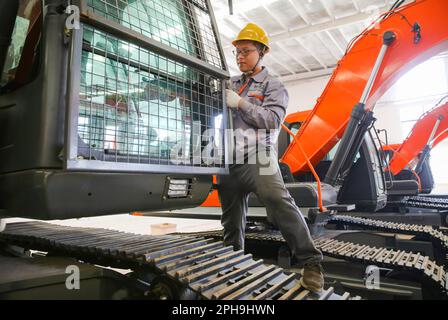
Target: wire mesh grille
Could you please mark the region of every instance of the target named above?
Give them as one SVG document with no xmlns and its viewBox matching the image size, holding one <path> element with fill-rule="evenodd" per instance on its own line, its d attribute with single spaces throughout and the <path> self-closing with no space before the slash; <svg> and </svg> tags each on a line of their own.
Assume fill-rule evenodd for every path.
<svg viewBox="0 0 448 320">
<path fill-rule="evenodd" d="M 224 167 L 224 147 L 222 85 L 221 80 L 208 75 L 202 72 L 123 40 L 84 24 L 81 69 L 80 98 L 78 125 L 78 157 L 114 162 L 202 167 Z"/>
<path fill-rule="evenodd" d="M 193 0 L 192 2 L 199 6 L 205 10 L 207 9 L 207 5 L 205 0 Z"/>
<path fill-rule="evenodd" d="M 87 4 L 95 13 L 155 40 L 170 46 L 182 52 L 198 58 L 208 63 L 221 69 L 225 68 L 218 49 L 217 37 L 212 26 L 210 14 L 205 1 L 195 0 L 87 0 Z"/>
</svg>

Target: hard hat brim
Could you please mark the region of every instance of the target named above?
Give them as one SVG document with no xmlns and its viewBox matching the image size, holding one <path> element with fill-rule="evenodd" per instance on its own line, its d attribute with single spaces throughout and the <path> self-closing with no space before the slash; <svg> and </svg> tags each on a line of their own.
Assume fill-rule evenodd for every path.
<svg viewBox="0 0 448 320">
<path fill-rule="evenodd" d="M 267 44 L 260 41 L 255 40 L 250 38 L 239 38 L 237 39 L 232 41 L 232 45 L 235 46 L 236 46 L 237 42 L 242 41 L 249 41 L 256 42 L 262 44 L 268 48 L 269 50 L 270 48 L 271 47 Z"/>
</svg>

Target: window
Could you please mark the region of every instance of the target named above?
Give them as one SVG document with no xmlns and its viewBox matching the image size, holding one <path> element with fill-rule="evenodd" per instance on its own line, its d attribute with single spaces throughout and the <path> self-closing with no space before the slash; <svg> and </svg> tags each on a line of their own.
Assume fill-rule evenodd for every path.
<svg viewBox="0 0 448 320">
<path fill-rule="evenodd" d="M 121 0 L 117 1 L 103 0 L 88 0 L 88 5 L 94 12 L 120 24 L 128 28 L 176 49 L 184 53 L 200 58 L 209 63 L 219 68 L 223 68 L 223 65 L 218 48 L 217 37 L 213 29 L 208 8 L 204 1 L 179 0 Z"/>
<path fill-rule="evenodd" d="M 290 129 L 293 134 L 296 135 L 300 129 L 300 128 L 302 124 L 301 122 L 299 122 L 291 124 Z M 291 138 L 292 140 L 292 137 Z"/>
<path fill-rule="evenodd" d="M 401 138 L 398 135 L 392 136 L 392 140 L 398 142 L 403 141 L 408 135 L 417 120 L 426 112 L 433 108 L 438 100 L 448 93 L 448 79 L 446 71 L 448 64 L 447 54 L 438 56 L 426 61 L 415 67 L 405 74 L 390 88 L 378 104 L 387 105 L 387 108 L 399 108 L 401 127 Z M 386 128 L 393 132 L 392 128 Z"/>
<path fill-rule="evenodd" d="M 210 17 L 202 8 L 195 7 L 195 12 L 197 19 L 197 23 L 204 53 L 206 61 L 211 64 L 218 67 L 222 67 L 221 57 L 220 56 L 216 39 L 212 26 Z"/>
<path fill-rule="evenodd" d="M 336 144 L 328 153 L 325 158 L 326 161 L 332 161 L 334 158 L 338 149 L 340 144 L 340 139 Z M 359 154 L 358 153 L 357 158 L 359 158 Z"/>
<path fill-rule="evenodd" d="M 431 152 L 430 163 L 431 168 L 434 176 L 435 184 L 436 184 L 433 193 L 448 193 L 448 172 L 446 169 L 446 164 L 448 160 L 448 140 L 445 140 L 437 145 Z"/>
<path fill-rule="evenodd" d="M 289 128 L 294 135 L 296 135 L 300 129 L 302 122 L 298 122 L 290 124 Z M 292 136 L 288 134 L 288 144 L 291 144 L 293 140 L 293 138 Z"/>
<path fill-rule="evenodd" d="M 2 72 L 0 84 L 3 87 L 16 82 L 23 84 L 28 81 L 32 73 L 32 66 L 36 47 L 40 38 L 41 26 L 40 19 L 42 11 L 42 3 L 38 0 L 21 0 L 17 17 L 11 38 L 12 40 L 9 47 Z"/>
<path fill-rule="evenodd" d="M 416 123 L 424 113 L 435 107 L 437 102 L 444 96 L 448 94 L 448 78 L 446 70 L 448 70 L 448 60 L 445 53 L 419 65 L 406 74 L 391 88 L 386 97 L 391 108 L 396 107 L 400 108 L 401 138 L 394 139 L 398 142 L 405 140 L 408 136 Z M 448 148 L 448 143 L 442 142 L 431 151 L 430 163 L 435 182 L 435 188 L 433 192 L 445 191 L 447 178 L 445 162 Z"/>
<path fill-rule="evenodd" d="M 448 82 L 446 74 L 445 59 L 440 57 L 436 57 L 425 62 L 415 67 L 402 77 L 400 79 L 395 85 L 394 94 L 396 100 L 404 100 L 428 98 L 436 97 L 447 92 L 447 84 Z"/>
<path fill-rule="evenodd" d="M 203 72 L 134 44 L 132 39 L 121 39 L 86 24 L 83 29 L 83 50 L 82 55 L 78 135 L 82 141 L 78 145 L 78 156 L 102 161 L 213 167 L 224 167 L 223 161 L 207 162 L 202 152 L 209 145 L 203 141 L 206 131 L 215 133 L 211 140 L 220 150 L 224 148 L 224 137 L 221 118 L 223 109 L 221 80 Z M 94 13 L 182 52 L 202 59 L 221 68 L 218 48 L 205 2 L 186 0 L 122 0 L 118 1 L 102 0 L 88 0 L 87 3 Z M 199 148 L 201 159 L 197 164 L 195 151 Z M 215 154 L 206 156 L 212 158 Z"/>
<path fill-rule="evenodd" d="M 188 28 L 188 18 L 183 10 L 183 6 L 179 2 L 170 0 L 154 0 L 150 1 L 136 1 L 127 5 L 123 12 L 122 24 L 133 30 L 138 31 L 147 36 L 163 43 L 171 46 L 185 53 L 192 54 L 193 50 L 190 31 Z"/>
<path fill-rule="evenodd" d="M 80 146 L 88 150 L 80 150 L 79 155 L 102 153 L 98 160 L 109 161 L 119 161 L 156 164 L 172 164 L 173 152 L 180 148 L 180 158 L 187 161 L 191 160 L 191 152 L 194 145 L 201 142 L 201 134 L 205 129 L 222 130 L 220 121 L 214 119 L 222 114 L 222 106 L 220 82 L 215 79 L 196 70 L 103 32 L 88 26 L 84 26 L 79 115 L 78 134 L 84 143 Z"/>
<path fill-rule="evenodd" d="M 169 75 L 181 75 L 187 73 L 187 68 L 131 44 L 108 35 L 100 31 L 85 26 L 84 35 L 84 49 L 82 59 L 82 76 L 80 117 L 89 119 L 89 126 L 80 125 L 79 130 L 82 139 L 92 147 L 118 154 L 142 154 L 166 157 L 168 149 L 171 144 L 176 143 L 185 131 L 181 118 L 190 111 L 182 105 L 179 97 L 176 93 L 175 81 L 168 78 Z M 150 73 L 150 70 L 157 70 L 159 74 Z"/>
</svg>

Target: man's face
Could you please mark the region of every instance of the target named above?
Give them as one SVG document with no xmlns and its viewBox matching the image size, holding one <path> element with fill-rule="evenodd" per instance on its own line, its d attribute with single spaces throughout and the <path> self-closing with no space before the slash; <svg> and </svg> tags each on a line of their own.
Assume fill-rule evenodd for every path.
<svg viewBox="0 0 448 320">
<path fill-rule="evenodd" d="M 245 72 L 249 71 L 253 69 L 257 63 L 259 58 L 259 54 L 257 48 L 252 41 L 241 40 L 237 42 L 235 47 L 235 51 L 237 55 L 236 58 L 238 66 L 241 72 Z"/>
</svg>

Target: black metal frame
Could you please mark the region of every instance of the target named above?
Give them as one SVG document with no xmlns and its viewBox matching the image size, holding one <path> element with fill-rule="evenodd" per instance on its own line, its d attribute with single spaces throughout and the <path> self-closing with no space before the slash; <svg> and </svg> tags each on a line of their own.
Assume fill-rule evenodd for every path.
<svg viewBox="0 0 448 320">
<path fill-rule="evenodd" d="M 222 60 L 224 63 L 224 70 L 218 68 L 208 63 L 184 53 L 181 52 L 173 48 L 125 27 L 116 22 L 107 19 L 95 13 L 86 5 L 85 0 L 74 0 L 74 4 L 80 8 L 81 22 L 85 23 L 98 28 L 119 38 L 128 39 L 132 39 L 132 42 L 137 45 L 168 58 L 169 58 L 206 73 L 219 78 L 226 79 L 230 78 L 227 66 L 224 59 Z M 210 11 L 212 19 L 212 26 L 217 37 L 218 37 L 216 23 L 211 10 Z M 221 57 L 224 57 L 221 45 L 219 48 Z M 210 10 L 211 6 L 209 0 L 206 0 Z"/>
<path fill-rule="evenodd" d="M 196 69 L 210 75 L 221 79 L 221 87 L 225 89 L 225 81 L 230 77 L 219 40 L 216 24 L 209 0 L 207 2 L 210 13 L 213 30 L 218 40 L 218 46 L 225 70 L 220 69 L 198 58 L 189 55 L 125 27 L 116 22 L 107 19 L 93 12 L 86 4 L 85 0 L 75 0 L 73 4 L 78 6 L 80 10 L 81 26 L 78 30 L 72 30 L 69 57 L 67 108 L 65 139 L 66 143 L 64 153 L 65 157 L 64 166 L 66 170 L 121 172 L 132 172 L 183 173 L 200 174 L 228 174 L 229 169 L 228 165 L 229 141 L 227 134 L 224 134 L 225 163 L 223 167 L 217 168 L 186 166 L 110 162 L 95 160 L 78 159 L 78 121 L 79 107 L 80 73 L 83 42 L 83 23 L 87 24 L 122 39 L 132 39 L 133 43 L 145 49 Z M 223 120 L 224 128 L 229 128 L 228 122 L 229 120 L 227 107 L 225 101 L 224 89 L 222 94 L 223 108 Z"/>
</svg>

